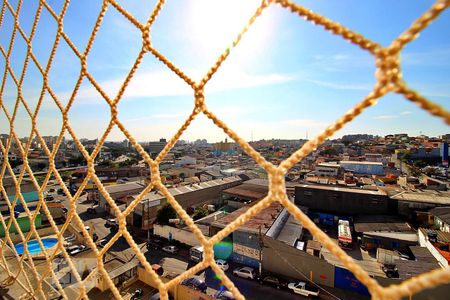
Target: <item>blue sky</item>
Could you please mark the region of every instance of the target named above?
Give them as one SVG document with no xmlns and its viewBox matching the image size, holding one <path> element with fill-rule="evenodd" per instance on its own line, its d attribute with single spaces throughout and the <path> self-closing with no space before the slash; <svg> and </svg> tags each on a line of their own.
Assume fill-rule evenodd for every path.
<svg viewBox="0 0 450 300">
<path fill-rule="evenodd" d="M 374 58 L 365 51 L 273 4 L 259 18 L 205 88 L 207 106 L 245 139 L 280 138 L 303 138 L 317 134 L 367 95 L 375 82 Z M 259 1 L 168 0 L 152 29 L 152 45 L 195 80 L 199 80 L 220 54 L 229 45 L 258 5 Z M 192 110 L 194 102 L 193 93 L 186 84 L 150 54 L 148 53 L 119 104 L 119 119 L 139 141 L 157 140 L 161 137 L 171 138 Z M 431 1 L 301 1 L 297 2 L 385 46 L 402 32 L 431 5 Z M 450 11 L 446 11 L 413 42 L 406 46 L 402 54 L 403 75 L 409 85 L 446 109 L 450 109 Z M 115 95 L 141 48 L 141 33 L 112 7 L 109 7 L 88 58 L 88 70 L 111 97 Z M 445 123 L 421 110 L 414 104 L 397 95 L 389 94 L 336 134 L 337 137 L 353 133 L 381 134 L 405 132 L 412 135 L 426 134 L 437 135 L 448 133 L 449 129 Z M 106 103 L 85 79 L 69 114 L 69 121 L 78 137 L 94 138 L 101 135 L 110 117 L 110 111 Z M 78 0 L 70 3 L 64 22 L 64 30 L 78 48 L 83 51 L 101 6 L 100 1 Z M 80 63 L 63 40 L 59 45 L 49 76 L 49 83 L 62 103 L 67 102 L 80 70 Z M 41 63 L 45 66 L 56 32 L 56 23 L 44 9 L 33 44 L 33 51 Z M 60 131 L 62 118 L 55 104 L 47 94 L 38 116 L 38 127 L 42 135 L 56 134 Z M 204 116 L 199 116 L 181 138 L 191 140 L 206 138 L 210 141 L 222 140 L 226 135 Z M 31 63 L 24 80 L 22 92 L 30 106 L 34 108 L 43 83 L 36 68 Z M 118 1 L 139 20 L 144 23 L 155 5 L 155 1 L 129 1 Z M 20 73 L 26 50 L 24 41 L 17 36 L 10 63 L 17 77 Z M 29 34 L 37 4 L 26 0 L 19 21 L 25 32 Z M 12 111 L 18 92 L 11 78 L 7 78 L 2 97 L 8 110 Z M 18 136 L 29 136 L 31 123 L 24 110 L 20 105 L 15 126 Z M 0 33 L 0 43 L 4 48 L 9 44 L 13 19 L 7 12 Z M 0 132 L 9 132 L 3 111 L 0 115 Z M 118 130 L 113 130 L 108 140 L 121 140 L 125 136 Z M 49 0 L 49 4 L 59 13 L 63 1 Z M 10 1 L 15 8 L 17 1 Z M 0 59 L 1 69 L 5 60 Z"/>
</svg>

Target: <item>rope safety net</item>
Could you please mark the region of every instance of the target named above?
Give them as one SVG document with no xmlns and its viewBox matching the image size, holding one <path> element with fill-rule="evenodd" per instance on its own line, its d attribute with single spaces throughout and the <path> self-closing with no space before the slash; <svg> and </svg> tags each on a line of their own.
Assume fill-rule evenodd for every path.
<svg viewBox="0 0 450 300">
<path fill-rule="evenodd" d="M 4 199 L 9 199 L 3 182 L 5 174 L 10 173 L 16 192 L 14 199 L 8 203 L 10 213 L 7 218 L 0 213 L 0 222 L 6 230 L 0 244 L 0 262 L 1 272 L 7 275 L 2 285 L 19 284 L 24 291 L 22 298 L 47 298 L 44 288 L 46 281 L 51 278 L 62 297 L 69 298 L 59 282 L 52 267 L 52 262 L 58 253 L 62 253 L 78 282 L 79 298 L 87 298 L 86 283 L 97 276 L 102 276 L 116 298 L 122 299 L 120 292 L 108 275 L 103 262 L 103 256 L 119 237 L 123 236 L 132 248 L 140 262 L 157 286 L 163 299 L 168 299 L 168 290 L 184 280 L 209 266 L 221 278 L 224 285 L 238 299 L 245 299 L 214 260 L 213 246 L 272 203 L 278 201 L 334 255 L 366 286 L 374 299 L 398 299 L 438 285 L 450 282 L 450 269 L 435 270 L 404 281 L 400 284 L 383 287 L 357 264 L 287 198 L 283 176 L 287 171 L 340 129 L 388 93 L 397 93 L 450 125 L 450 113 L 410 88 L 402 78 L 400 56 L 402 49 L 447 8 L 450 1 L 438 0 L 386 48 L 333 21 L 289 0 L 263 0 L 231 45 L 236 47 L 257 18 L 272 6 L 277 5 L 329 32 L 336 35 L 370 53 L 376 61 L 376 83 L 371 92 L 356 105 L 318 135 L 310 140 L 277 166 L 269 162 L 208 109 L 204 95 L 204 88 L 230 54 L 230 48 L 224 50 L 200 81 L 195 81 L 178 68 L 152 45 L 150 31 L 165 4 L 165 0 L 159 0 L 145 23 L 141 22 L 114 0 L 104 0 L 102 6 L 84 49 L 77 48 L 64 30 L 64 18 L 70 2 L 66 0 L 58 15 L 45 0 L 39 1 L 30 34 L 26 34 L 19 22 L 19 14 L 27 8 L 28 1 L 19 0 L 17 7 L 13 7 L 7 0 L 3 0 L 1 7 L 0 30 L 5 30 L 4 17 L 7 12 L 13 16 L 14 22 L 9 45 L 0 45 L 4 69 L 0 92 L 0 107 L 10 131 L 6 144 L 0 141 L 0 146 L 4 157 L 0 177 L 0 189 Z M 211 238 L 206 238 L 160 180 L 159 165 L 189 125 L 199 114 L 203 114 L 218 126 L 267 172 L 269 180 L 269 191 L 267 196 Z M 152 55 L 182 79 L 194 92 L 194 106 L 190 115 L 156 158 L 152 159 L 121 122 L 118 116 L 118 105 L 130 81 L 146 55 Z M 204 247 L 204 260 L 167 283 L 162 282 L 152 268 L 126 228 L 126 218 L 152 189 L 159 189 Z M 87 61 L 94 40 L 107 10 L 116 10 L 142 33 L 142 44 L 139 54 L 114 98 L 110 98 L 89 72 Z M 151 181 L 135 200 L 122 212 L 106 190 L 94 170 L 94 161 L 112 128 L 117 128 L 123 133 L 149 166 L 151 173 Z M 111 113 L 109 124 L 92 153 L 88 153 L 69 124 L 69 112 L 83 81 L 91 84 L 99 93 L 110 107 Z M 76 212 L 76 202 L 91 179 L 116 214 L 120 229 L 103 249 L 99 250 L 85 228 L 82 220 Z M 67 105 L 61 103 L 47 79 L 59 44 L 63 39 L 80 61 L 81 66 L 80 73 Z M 87 161 L 88 171 L 85 179 L 75 194 L 71 195 L 55 165 L 55 157 L 64 135 L 69 134 Z M 81 228 L 87 244 L 95 254 L 98 266 L 85 278 L 81 278 L 63 245 L 64 239 L 63 234 L 71 222 Z M 45 93 L 50 96 L 61 112 L 63 124 L 53 149 L 48 148 L 38 130 L 37 118 Z M 48 61 L 44 62 L 38 60 L 33 52 L 32 44 L 39 20 L 44 10 L 58 23 L 57 31 Z M 51 176 L 55 177 L 71 204 L 64 226 L 58 228 L 42 195 Z M 23 95 L 22 84 L 29 64 L 35 64 L 42 77 L 43 84 L 36 108 L 32 110 Z M 42 184 L 39 184 L 27 160 L 33 135 L 37 138 L 43 147 L 49 161 L 48 171 Z M 36 239 L 45 256 L 46 272 L 38 272 L 33 259 L 26 247 L 22 256 L 17 253 L 9 232 L 10 226 L 15 226 L 23 243 Z M 46 251 L 34 223 L 40 208 L 44 211 L 58 240 L 56 250 Z M 23 105 L 33 123 L 28 143 L 22 145 L 14 127 L 19 105 Z M 26 172 L 39 193 L 39 202 L 35 211 L 31 213 L 19 188 Z M 21 73 L 14 72 L 10 63 L 13 46 L 16 36 L 26 43 L 27 51 Z M 12 79 L 17 89 L 17 97 L 13 110 L 8 110 L 3 100 L 7 75 Z M 14 174 L 7 154 L 13 142 L 17 143 L 23 162 L 23 167 L 19 174 Z M 15 206 L 21 203 L 30 221 L 30 230 L 27 234 L 21 231 L 14 213 Z M 7 250 L 12 251 L 17 271 L 12 270 L 6 259 Z"/>
</svg>

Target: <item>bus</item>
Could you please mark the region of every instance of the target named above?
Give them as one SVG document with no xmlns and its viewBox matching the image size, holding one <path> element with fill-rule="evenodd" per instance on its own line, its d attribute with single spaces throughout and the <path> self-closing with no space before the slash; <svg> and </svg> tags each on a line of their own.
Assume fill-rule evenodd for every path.
<svg viewBox="0 0 450 300">
<path fill-rule="evenodd" d="M 202 261 L 203 257 L 203 246 L 195 246 L 197 247 L 192 247 L 189 252 L 190 256 L 190 260 L 195 261 L 193 262 L 198 262 Z"/>
<path fill-rule="evenodd" d="M 348 220 L 339 220 L 338 223 L 338 243 L 341 248 L 346 249 L 352 249 L 353 247 L 353 243 L 351 231 L 350 226 L 350 224 Z"/>
</svg>

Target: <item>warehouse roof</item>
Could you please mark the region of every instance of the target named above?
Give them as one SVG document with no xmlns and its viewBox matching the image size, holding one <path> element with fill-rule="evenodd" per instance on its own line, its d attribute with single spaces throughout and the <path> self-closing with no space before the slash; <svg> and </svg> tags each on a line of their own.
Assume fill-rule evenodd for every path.
<svg viewBox="0 0 450 300">
<path fill-rule="evenodd" d="M 437 207 L 431 210 L 430 209 L 430 213 L 442 220 L 444 222 L 448 224 L 450 224 L 450 207 Z"/>
<path fill-rule="evenodd" d="M 237 197 L 248 198 L 252 200 L 259 200 L 263 198 L 267 195 L 268 191 L 268 184 L 267 180 L 259 179 L 252 179 L 245 182 L 238 186 L 227 189 L 222 192 Z"/>
<path fill-rule="evenodd" d="M 131 191 L 135 190 L 139 190 L 139 189 L 143 190 L 145 187 L 145 185 L 137 182 L 129 182 L 127 183 L 114 185 L 108 186 L 105 187 L 106 191 L 111 195 L 115 193 L 119 193 Z"/>
<path fill-rule="evenodd" d="M 253 217 L 248 221 L 239 227 L 236 231 L 241 231 L 254 233 L 258 233 L 260 226 L 262 234 L 266 233 L 283 209 L 283 206 L 278 202 L 273 202 L 266 208 Z M 220 228 L 224 228 L 233 221 L 250 209 L 254 205 L 248 205 L 243 207 L 212 223 L 212 226 Z"/>
<path fill-rule="evenodd" d="M 235 176 L 231 177 L 228 177 L 220 179 L 216 179 L 214 180 L 187 185 L 170 188 L 168 189 L 169 193 L 175 197 L 179 195 L 185 194 L 214 187 L 225 185 L 232 183 L 237 183 L 241 181 L 240 177 Z M 144 197 L 141 202 L 162 200 L 166 198 L 160 191 L 156 190 L 150 192 L 146 195 Z M 133 197 L 135 198 L 138 196 L 136 195 Z"/>
<path fill-rule="evenodd" d="M 441 231 L 440 230 L 436 230 L 423 228 L 419 228 L 420 231 L 426 236 L 428 236 L 428 233 L 436 233 L 437 235 L 437 241 L 440 242 L 445 243 L 449 243 L 450 245 L 450 233 Z"/>
<path fill-rule="evenodd" d="M 401 260 L 397 260 L 396 265 L 398 269 L 399 277 L 401 279 L 408 279 L 415 276 L 422 274 L 435 269 L 439 269 L 440 267 L 437 261 L 432 262 L 428 261 L 419 261 Z"/>
<path fill-rule="evenodd" d="M 372 232 L 376 231 L 391 232 L 412 232 L 412 228 L 405 222 L 399 218 L 395 216 L 385 215 L 360 215 L 355 217 L 354 224 L 356 232 Z"/>
<path fill-rule="evenodd" d="M 384 165 L 380 162 L 376 162 L 360 161 L 340 161 L 341 166 L 343 164 L 351 164 L 368 165 L 375 165 L 382 166 Z"/>
<path fill-rule="evenodd" d="M 428 203 L 442 205 L 450 205 L 450 192 L 435 191 L 425 190 L 427 191 L 419 190 L 410 190 L 404 191 L 392 190 L 386 189 L 391 199 L 402 201 L 424 203 Z"/>
<path fill-rule="evenodd" d="M 377 195 L 385 195 L 385 193 L 379 190 L 375 191 L 368 190 L 357 188 L 351 189 L 353 188 L 348 188 L 332 186 L 319 185 L 309 184 L 299 184 L 301 185 L 297 185 L 297 187 L 305 188 L 316 189 L 331 191 L 343 192 L 354 193 L 364 194 Z"/>
</svg>

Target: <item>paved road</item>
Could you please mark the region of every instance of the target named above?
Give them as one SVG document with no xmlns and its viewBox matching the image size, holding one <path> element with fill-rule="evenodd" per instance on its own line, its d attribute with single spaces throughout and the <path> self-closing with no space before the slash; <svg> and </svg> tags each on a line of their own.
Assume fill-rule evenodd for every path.
<svg viewBox="0 0 450 300">
<path fill-rule="evenodd" d="M 230 261 L 230 267 L 226 272 L 227 276 L 231 279 L 236 286 L 247 299 L 256 299 L 260 300 L 267 299 L 308 299 L 308 298 L 291 292 L 288 290 L 278 290 L 275 288 L 269 286 L 261 285 L 255 281 L 240 278 L 232 275 L 232 270 L 241 265 L 237 265 Z M 175 255 L 169 254 L 159 250 L 151 250 L 144 254 L 150 263 L 158 263 L 162 258 L 169 257 L 176 258 L 189 263 L 188 268 L 192 267 L 195 263 L 189 262 L 187 249 L 181 249 L 179 253 Z M 350 299 L 370 299 L 367 297 L 361 296 L 361 295 L 338 289 L 323 287 L 335 297 L 322 290 L 319 299 L 328 299 L 332 300 L 341 299 L 345 300 Z M 210 268 L 196 274 L 205 278 L 205 283 L 211 288 L 217 290 L 221 289 L 221 282 Z"/>
</svg>

